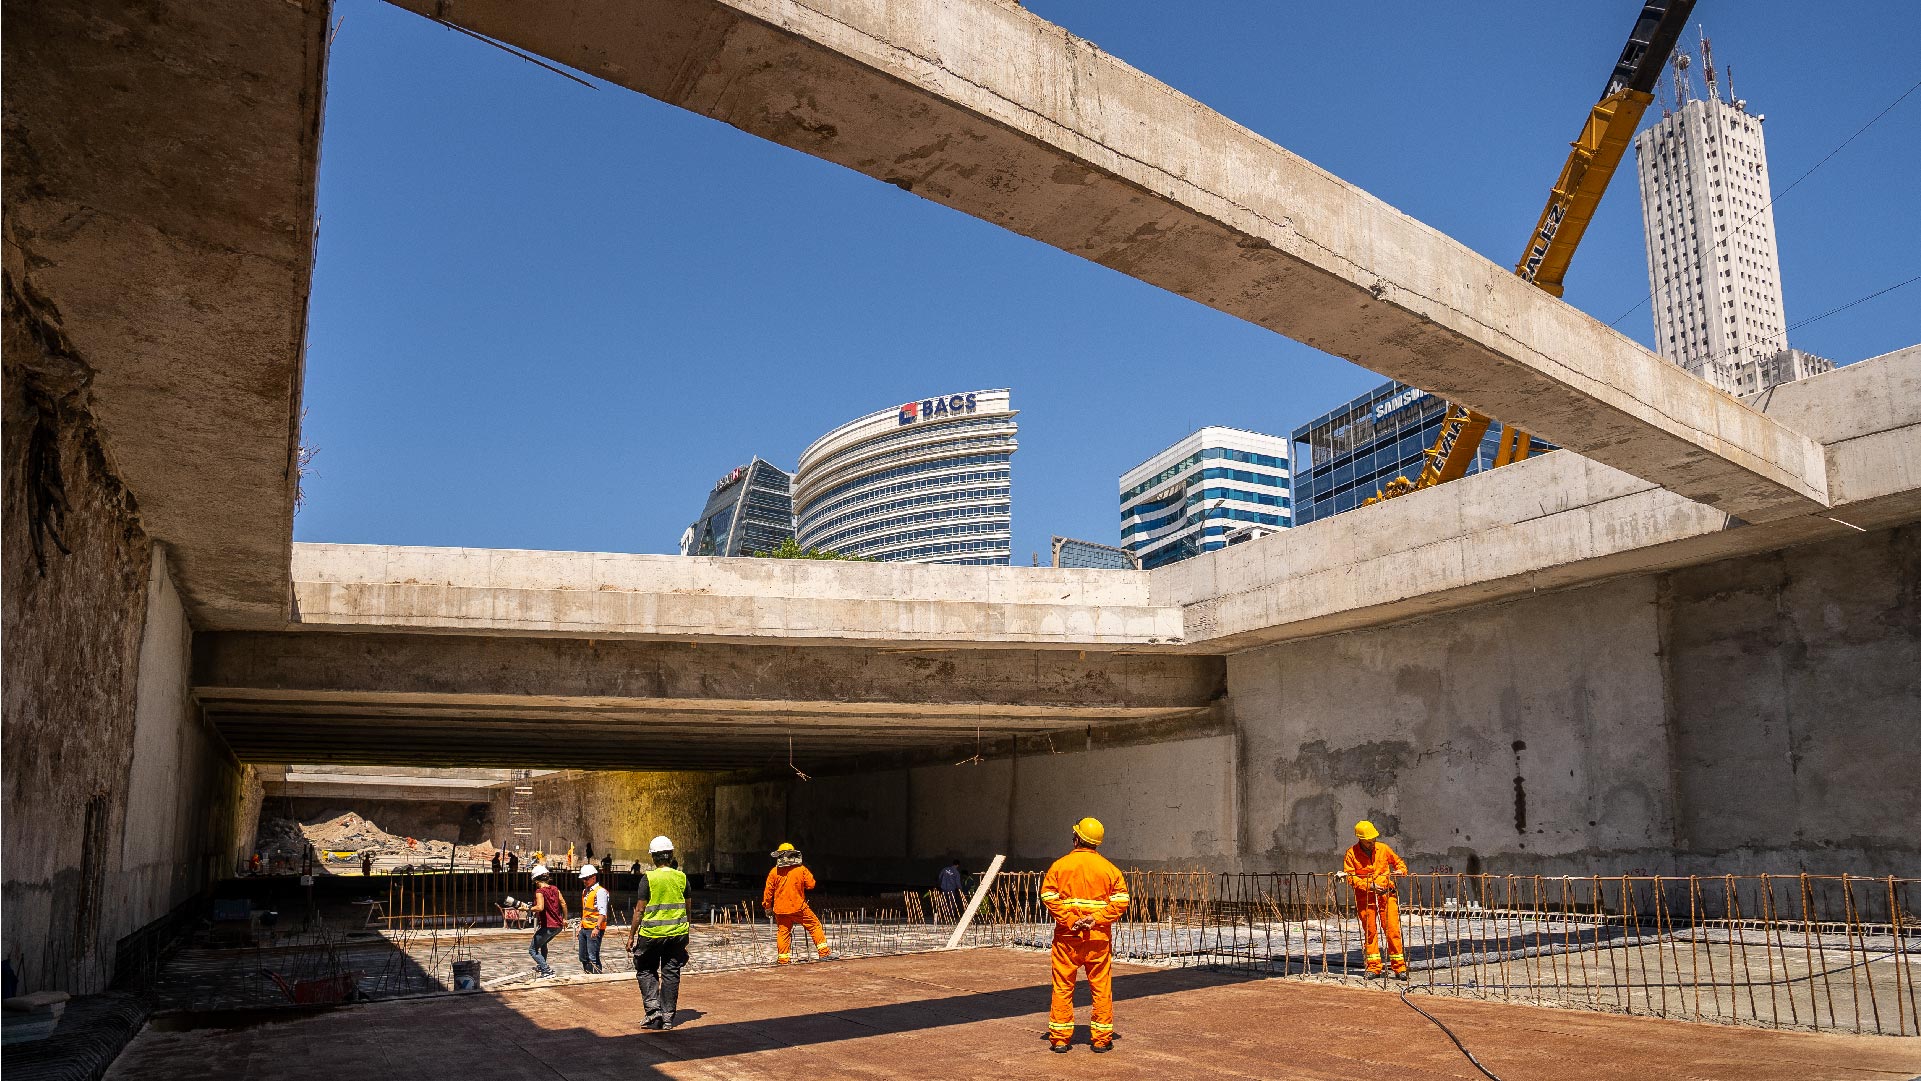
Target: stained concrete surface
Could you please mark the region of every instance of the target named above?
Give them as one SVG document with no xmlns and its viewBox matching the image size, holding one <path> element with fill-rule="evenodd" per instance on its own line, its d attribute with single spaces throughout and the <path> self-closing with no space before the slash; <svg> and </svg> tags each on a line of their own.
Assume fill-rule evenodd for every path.
<svg viewBox="0 0 1921 1081">
<path fill-rule="evenodd" d="M 113 470 L 137 501 L 143 531 L 168 546 L 186 604 L 198 620 L 272 625 L 286 618 L 306 311 L 315 231 L 315 196 L 329 7 L 324 1 L 164 0 L 127 6 L 71 0 L 9 1 L 4 45 L 6 246 L 9 293 L 19 292 L 88 373 L 91 411 Z"/>
<path fill-rule="evenodd" d="M 625 981 L 430 998 L 248 1020 L 236 1028 L 201 1027 L 185 1017 L 151 1024 L 117 1061 L 108 1078 L 148 1081 L 457 1075 L 467 1081 L 528 1078 L 933 1078 L 1031 1076 L 1307 1078 L 1347 1081 L 1359 1076 L 1472 1079 L 1480 1076 L 1440 1031 L 1390 993 L 1116 964 L 1118 1048 L 1100 1060 L 1078 1045 L 1065 1058 L 1048 1055 L 1043 1038 L 1048 996 L 1044 955 L 989 949 L 689 977 L 682 986 L 680 1028 L 664 1035 L 643 1032 L 637 989 Z M 1452 1026 L 1483 1061 L 1508 1081 L 1670 1077 L 1796 1081 L 1909 1078 L 1921 1070 L 1921 1044 L 1914 1040 L 1776 1032 L 1422 997 L 1420 1005 Z"/>
</svg>

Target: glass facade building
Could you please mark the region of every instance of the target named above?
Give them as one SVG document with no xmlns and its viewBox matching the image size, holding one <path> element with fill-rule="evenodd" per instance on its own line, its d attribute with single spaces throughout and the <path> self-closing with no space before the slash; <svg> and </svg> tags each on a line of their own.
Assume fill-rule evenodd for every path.
<svg viewBox="0 0 1921 1081">
<path fill-rule="evenodd" d="M 1283 438 L 1222 427 L 1206 427 L 1188 436 L 1120 477 L 1121 546 L 1147 570 L 1225 546 L 1228 532 L 1251 524 L 1278 529 L 1292 524 L 1290 444 Z"/>
<path fill-rule="evenodd" d="M 1358 506 L 1396 476 L 1418 477 L 1425 464 L 1425 452 L 1433 445 L 1450 404 L 1445 399 L 1391 380 L 1294 430 L 1291 442 L 1307 446 L 1306 467 L 1298 471 L 1293 486 L 1295 524 L 1305 524 Z M 1491 465 L 1498 450 L 1499 421 L 1491 423 L 1468 473 L 1477 472 Z M 1530 454 L 1555 449 L 1553 445 L 1535 438 Z"/>
<path fill-rule="evenodd" d="M 797 538 L 800 545 L 878 560 L 950 564 L 1007 565 L 1011 554 L 1011 457 L 1017 448 L 1017 424 L 1008 389 L 957 393 L 910 402 L 856 418 L 819 438 L 802 453 L 792 486 Z"/>
<path fill-rule="evenodd" d="M 1052 539 L 1052 566 L 1058 568 L 1093 569 L 1136 569 L 1136 561 L 1128 551 L 1119 547 L 1054 535 Z"/>
<path fill-rule="evenodd" d="M 681 555 L 724 556 L 744 556 L 775 549 L 794 535 L 790 474 L 757 457 L 721 478 L 714 486 L 699 519 L 683 533 L 680 544 Z"/>
</svg>

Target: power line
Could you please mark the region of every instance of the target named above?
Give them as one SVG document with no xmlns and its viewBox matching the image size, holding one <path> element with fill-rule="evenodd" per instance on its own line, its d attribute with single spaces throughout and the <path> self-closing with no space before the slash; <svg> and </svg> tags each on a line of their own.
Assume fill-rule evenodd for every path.
<svg viewBox="0 0 1921 1081">
<path fill-rule="evenodd" d="M 1818 315 L 1806 318 L 1789 325 L 1781 332 L 1758 339 L 1748 345 L 1767 342 L 1776 338 L 1785 338 L 1786 334 L 1817 322 L 1875 298 L 1921 281 L 1920 274 L 1832 308 Z M 1738 346 L 1707 357 L 1709 361 L 1717 360 L 1740 352 L 1743 347 Z"/>
<path fill-rule="evenodd" d="M 1712 246 L 1711 253 L 1729 242 L 1739 229 L 1755 221 L 1781 198 L 1797 187 L 1916 91 L 1921 89 L 1921 82 L 1917 82 L 1892 101 L 1872 118 L 1834 148 L 1786 187 L 1773 194 L 1766 204 L 1735 225 L 1734 229 Z M 1651 301 L 1657 293 L 1651 288 L 1648 294 L 1607 324 L 1613 327 Z"/>
</svg>

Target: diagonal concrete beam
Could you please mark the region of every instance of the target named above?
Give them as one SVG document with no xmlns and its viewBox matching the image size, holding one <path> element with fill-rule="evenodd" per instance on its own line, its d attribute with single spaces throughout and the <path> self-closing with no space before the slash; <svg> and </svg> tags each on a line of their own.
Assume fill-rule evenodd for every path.
<svg viewBox="0 0 1921 1081">
<path fill-rule="evenodd" d="M 1006 0 L 581 0 L 531 6 L 518 0 L 394 0 L 402 7 L 472 29 L 811 155 L 835 162 L 1492 414 L 1613 467 L 1750 521 L 1817 511 L 1828 500 L 1821 449 L 1810 440 L 1710 387 L 1463 246 Z"/>
</svg>

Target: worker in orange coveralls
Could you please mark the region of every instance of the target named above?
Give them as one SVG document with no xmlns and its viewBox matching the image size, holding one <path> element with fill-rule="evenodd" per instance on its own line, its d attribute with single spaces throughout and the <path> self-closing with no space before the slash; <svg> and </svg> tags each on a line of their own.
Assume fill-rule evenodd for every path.
<svg viewBox="0 0 1921 1081">
<path fill-rule="evenodd" d="M 811 938 L 820 960 L 830 959 L 831 953 L 822 925 L 806 900 L 806 892 L 817 885 L 812 873 L 803 865 L 801 853 L 790 843 L 783 843 L 771 854 L 777 865 L 770 870 L 763 893 L 763 907 L 773 914 L 776 925 L 777 962 L 782 965 L 790 964 L 792 929 L 796 922 L 805 928 Z"/>
<path fill-rule="evenodd" d="M 1052 999 L 1047 1034 L 1052 1052 L 1067 1053 L 1074 1026 L 1073 992 L 1078 970 L 1084 969 L 1092 992 L 1091 1049 L 1098 1054 L 1110 1050 L 1115 1037 L 1111 970 L 1111 925 L 1125 913 L 1130 902 L 1122 872 L 1095 850 L 1104 841 L 1104 826 L 1091 816 L 1073 826 L 1073 849 L 1050 867 L 1042 881 L 1041 899 L 1055 919 L 1052 949 Z"/>
<path fill-rule="evenodd" d="M 1379 841 L 1379 831 L 1370 821 L 1364 820 L 1355 825 L 1356 843 L 1346 851 L 1342 873 L 1354 890 L 1364 934 L 1365 962 L 1370 976 L 1381 976 L 1383 968 L 1380 940 L 1384 935 L 1387 945 L 1387 960 L 1395 979 L 1405 981 L 1408 977 L 1399 918 L 1394 877 L 1408 873 L 1405 862 L 1385 844 Z"/>
</svg>

